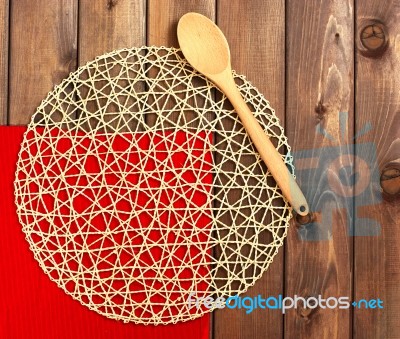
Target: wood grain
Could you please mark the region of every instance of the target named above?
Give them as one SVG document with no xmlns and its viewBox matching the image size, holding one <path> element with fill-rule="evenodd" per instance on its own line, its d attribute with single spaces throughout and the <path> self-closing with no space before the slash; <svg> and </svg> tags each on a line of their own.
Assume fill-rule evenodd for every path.
<svg viewBox="0 0 400 339">
<path fill-rule="evenodd" d="M 54 2 L 50 5 L 48 1 L 42 0 L 35 1 L 23 0 L 10 2 L 11 15 L 10 20 L 11 31 L 10 38 L 9 84 L 9 123 L 12 125 L 27 124 L 36 108 L 50 90 L 76 68 L 77 28 L 77 0 L 66 0 Z"/>
<path fill-rule="evenodd" d="M 400 168 L 400 21 L 400 2 L 395 0 L 382 2 L 370 0 L 359 0 L 357 4 L 357 33 L 356 104 L 357 117 L 356 122 L 356 131 L 359 135 L 368 124 L 372 127 L 370 131 L 357 138 L 357 156 L 365 159 L 369 166 L 369 171 L 378 175 L 387 167 Z M 355 268 L 354 272 L 355 290 L 355 300 L 380 298 L 384 303 L 384 309 L 358 309 L 354 311 L 354 338 L 398 338 L 400 331 L 400 267 L 399 263 L 400 251 L 400 220 L 399 195 L 381 194 L 379 184 L 367 189 L 367 197 L 356 197 L 355 205 L 358 206 L 355 230 L 364 227 L 365 221 L 360 218 L 369 218 L 377 226 L 377 235 L 355 237 Z M 381 23 L 386 31 L 387 46 L 379 53 L 365 55 L 360 36 L 363 28 L 372 23 Z M 372 146 L 370 152 L 361 152 L 363 145 L 368 144 Z M 376 152 L 377 160 L 371 155 Z"/>
<path fill-rule="evenodd" d="M 116 49 L 134 47 L 139 47 L 146 44 L 146 0 L 123 0 L 119 1 L 105 0 L 100 1 L 82 0 L 79 3 L 79 64 L 82 65 L 98 56 Z"/>
<path fill-rule="evenodd" d="M 217 23 L 227 38 L 231 52 L 232 68 L 244 75 L 265 95 L 275 110 L 282 123 L 284 123 L 284 80 L 285 61 L 284 28 L 285 12 L 284 1 L 261 1 L 218 0 Z M 239 309 L 233 310 L 217 310 L 214 314 L 214 338 L 277 338 L 282 337 L 283 323 L 282 315 L 274 310 L 255 310 L 250 315 Z M 281 249 L 268 270 L 245 295 L 253 297 L 259 294 L 263 296 L 283 294 L 283 250 Z M 273 239 L 262 239 L 267 242 Z M 236 199 L 233 195 L 230 199 Z"/>
<path fill-rule="evenodd" d="M 287 240 L 286 253 L 285 294 L 292 297 L 296 295 L 306 299 L 322 295 L 323 298 L 345 296 L 351 297 L 352 240 L 349 236 L 350 218 L 346 218 L 346 212 L 351 216 L 352 197 L 350 179 L 352 171 L 352 165 L 345 162 L 352 158 L 346 155 L 352 152 L 353 120 L 353 1 L 337 1 L 323 2 L 314 0 L 287 1 L 287 57 L 286 61 L 287 73 L 286 79 L 287 97 L 286 130 L 290 143 L 293 147 L 298 179 L 314 212 L 314 221 L 299 229 L 294 221 Z M 307 308 L 300 302 L 297 309 L 288 310 L 285 319 L 285 338 L 349 338 L 351 334 L 351 310 Z M 327 177 L 333 170 L 334 161 L 329 158 L 332 153 L 337 155 L 337 169 L 349 167 L 345 183 L 332 187 Z M 341 112 L 347 112 L 348 121 L 341 121 Z M 312 158 L 316 160 L 316 169 L 312 165 Z M 321 133 L 317 133 L 317 125 L 321 129 Z"/>
<path fill-rule="evenodd" d="M 9 33 L 9 4 L 8 0 L 5 0 L 0 5 L 0 124 L 3 125 L 7 124 L 8 116 L 8 55 Z"/>
</svg>

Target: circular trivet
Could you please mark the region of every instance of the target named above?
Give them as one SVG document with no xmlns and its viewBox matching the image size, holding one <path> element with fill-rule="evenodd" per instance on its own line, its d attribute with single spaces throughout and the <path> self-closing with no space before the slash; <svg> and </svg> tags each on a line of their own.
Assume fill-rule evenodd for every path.
<svg viewBox="0 0 400 339">
<path fill-rule="evenodd" d="M 36 110 L 22 143 L 16 174 L 15 191 L 18 215 L 31 250 L 45 273 L 67 293 L 91 309 L 110 318 L 147 324 L 171 323 L 193 319 L 211 310 L 200 301 L 206 297 L 227 297 L 245 292 L 269 266 L 286 236 L 291 211 L 228 101 L 209 81 L 192 69 L 177 49 L 161 47 L 143 47 L 114 51 L 99 57 L 74 72 L 51 92 Z M 278 120 L 268 102 L 243 76 L 234 75 L 242 94 L 266 132 L 282 153 L 290 150 Z M 293 170 L 290 156 L 284 160 Z"/>
</svg>

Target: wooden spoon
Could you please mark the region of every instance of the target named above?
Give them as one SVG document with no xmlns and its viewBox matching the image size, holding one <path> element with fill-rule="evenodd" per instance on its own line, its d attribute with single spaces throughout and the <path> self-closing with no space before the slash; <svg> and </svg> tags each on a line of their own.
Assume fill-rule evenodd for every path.
<svg viewBox="0 0 400 339">
<path fill-rule="evenodd" d="M 194 68 L 215 83 L 221 91 L 225 94 L 232 104 L 240 118 L 242 123 L 257 149 L 264 162 L 265 162 L 274 178 L 281 189 L 283 194 L 298 214 L 304 216 L 309 213 L 309 208 L 306 200 L 298 185 L 284 163 L 281 155 L 272 144 L 269 138 L 259 124 L 242 97 L 234 81 L 231 68 L 230 55 L 230 51 L 226 38 L 218 27 L 210 20 L 206 17 L 197 13 L 187 13 L 179 20 L 177 32 L 180 46 L 185 57 Z"/>
</svg>

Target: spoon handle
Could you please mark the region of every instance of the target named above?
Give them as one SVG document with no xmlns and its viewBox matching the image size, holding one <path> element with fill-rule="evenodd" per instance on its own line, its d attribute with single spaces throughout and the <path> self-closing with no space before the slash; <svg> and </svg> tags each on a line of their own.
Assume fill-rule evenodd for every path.
<svg viewBox="0 0 400 339">
<path fill-rule="evenodd" d="M 225 81 L 219 81 L 219 84 L 224 84 L 220 87 L 232 104 L 246 130 L 263 160 L 266 164 L 272 175 L 279 186 L 283 194 L 290 203 L 295 211 L 302 216 L 309 214 L 309 207 L 303 194 L 292 175 L 289 171 L 282 159 L 282 155 L 278 152 L 254 116 L 238 89 L 232 77 L 230 72 L 230 74 L 225 76 Z"/>
</svg>

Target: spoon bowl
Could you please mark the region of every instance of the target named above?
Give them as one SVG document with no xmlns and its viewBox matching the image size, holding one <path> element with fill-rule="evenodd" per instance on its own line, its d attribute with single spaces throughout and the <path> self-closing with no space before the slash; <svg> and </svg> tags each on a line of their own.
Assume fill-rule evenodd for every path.
<svg viewBox="0 0 400 339">
<path fill-rule="evenodd" d="M 228 68 L 230 69 L 230 52 L 228 43 L 224 35 L 218 27 L 209 19 L 197 13 L 186 13 L 179 21 L 177 30 L 178 40 L 185 57 L 196 70 L 208 77 L 222 72 Z"/>
</svg>

